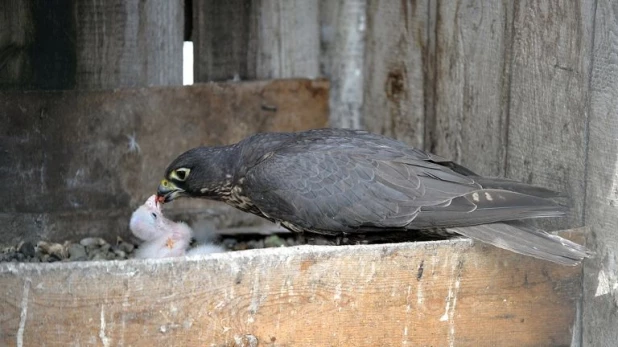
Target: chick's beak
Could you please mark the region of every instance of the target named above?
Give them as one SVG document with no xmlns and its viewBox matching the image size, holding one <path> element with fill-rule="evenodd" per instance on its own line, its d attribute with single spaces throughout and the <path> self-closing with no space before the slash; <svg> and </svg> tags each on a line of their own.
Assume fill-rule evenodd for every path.
<svg viewBox="0 0 618 347">
<path fill-rule="evenodd" d="M 168 179 L 163 179 L 159 185 L 157 191 L 157 201 L 160 203 L 164 203 L 169 202 L 181 196 L 186 195 L 184 190 L 178 187 L 173 183 L 167 180 Z"/>
</svg>

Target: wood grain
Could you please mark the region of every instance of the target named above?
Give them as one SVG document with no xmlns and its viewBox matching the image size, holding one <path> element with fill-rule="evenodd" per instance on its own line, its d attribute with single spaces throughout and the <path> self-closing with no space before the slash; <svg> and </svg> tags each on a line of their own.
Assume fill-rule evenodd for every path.
<svg viewBox="0 0 618 347">
<path fill-rule="evenodd" d="M 308 246 L 235 252 L 183 259 L 47 264 L 0 264 L 0 344 L 13 347 L 19 340 L 26 346 L 36 345 L 59 346 L 93 344 L 128 346 L 150 346 L 154 343 L 167 346 L 246 346 L 255 344 L 271 346 L 387 346 L 400 345 L 449 346 L 565 346 L 571 341 L 570 329 L 575 313 L 574 303 L 580 294 L 580 268 L 559 266 L 486 246 L 475 246 L 467 239 L 435 242 L 342 247 Z"/>
<path fill-rule="evenodd" d="M 425 93 L 425 84 L 424 65 L 426 61 L 428 33 L 430 29 L 428 14 L 430 1 L 406 1 L 392 2 L 386 5 L 379 1 L 368 1 L 367 18 L 367 35 L 365 65 L 365 83 L 363 99 L 362 125 L 369 130 L 400 139 L 409 144 L 420 148 L 424 148 Z"/>
<path fill-rule="evenodd" d="M 319 39 L 318 0 L 301 1 L 247 0 L 219 1 L 193 1 L 194 25 L 194 69 L 196 82 L 217 81 L 234 79 L 249 80 L 279 78 L 306 77 L 314 78 L 319 75 Z"/>
<path fill-rule="evenodd" d="M 72 14 L 72 1 L 57 2 L 53 5 L 49 2 L 33 0 L 1 0 L 0 5 L 0 90 L 33 89 L 69 89 L 75 87 L 75 27 Z"/>
<path fill-rule="evenodd" d="M 367 29 L 367 0 L 323 1 L 320 4 L 321 35 L 323 72 L 331 81 L 330 105 L 330 126 L 342 128 L 361 128 L 363 113 L 363 95 L 365 87 L 364 72 L 364 65 L 366 53 L 365 46 L 365 36 Z"/>
<path fill-rule="evenodd" d="M 253 79 L 256 71 L 250 71 L 247 62 L 249 58 L 248 49 L 248 41 L 250 36 L 251 12 L 252 0 L 211 1 L 203 0 L 201 1 L 193 1 L 193 30 L 194 60 L 194 82 L 200 82 L 230 80 L 237 76 L 242 79 Z"/>
<path fill-rule="evenodd" d="M 118 234 L 128 234 L 127 223 L 131 212 L 153 193 L 167 165 L 179 154 L 195 146 L 229 144 L 260 131 L 291 131 L 325 127 L 328 120 L 328 83 L 323 80 L 275 80 L 267 82 L 215 83 L 183 87 L 168 87 L 81 92 L 8 92 L 0 94 L 0 138 L 0 180 L 13 183 L 0 191 L 0 198 L 11 203 L 0 206 L 0 243 L 12 243 L 18 240 L 46 238 L 63 240 L 98 235 L 113 239 Z M 196 202 L 179 202 L 172 207 L 180 211 L 192 211 L 208 218 L 216 218 L 226 226 L 225 218 L 247 220 L 241 213 L 216 217 L 217 213 L 206 208 L 215 205 Z"/>
<path fill-rule="evenodd" d="M 438 2 L 436 32 L 435 119 L 427 124 L 431 135 L 431 149 L 434 153 L 456 161 L 483 175 L 504 177 L 507 146 L 509 75 L 511 56 L 511 32 L 513 16 L 513 3 L 509 1 L 480 2 L 474 1 Z"/>
<path fill-rule="evenodd" d="M 143 1 L 137 0 L 81 1 L 76 0 L 53 2 L 35 0 L 19 1 L 5 0 L 0 7 L 0 62 L 0 89 L 106 89 L 131 86 L 182 85 L 182 57 L 184 0 L 163 0 Z"/>
<path fill-rule="evenodd" d="M 587 172 L 587 186 L 585 208 L 585 220 L 591 232 L 588 236 L 588 242 L 598 255 L 585 263 L 585 280 L 583 346 L 596 346 L 611 345 L 618 340 L 618 319 L 616 315 L 618 300 L 618 165 L 618 108 L 616 107 L 618 98 L 618 4 L 614 1 L 598 1 L 596 10 L 593 65 L 592 69 Z"/>
<path fill-rule="evenodd" d="M 570 218 L 561 219 L 545 225 L 556 229 L 582 225 L 585 190 L 585 170 L 588 86 L 592 37 L 593 2 L 549 1 L 522 1 L 515 3 L 513 38 L 513 59 L 511 71 L 511 89 L 509 115 L 508 148 L 506 173 L 508 177 L 558 190 L 568 194 L 573 202 Z"/>
<path fill-rule="evenodd" d="M 256 14 L 252 30 L 253 36 L 249 43 L 249 48 L 256 57 L 255 63 L 256 79 L 289 78 L 315 78 L 319 76 L 319 0 L 289 0 L 285 1 L 271 0 L 259 0 L 255 8 Z"/>
<path fill-rule="evenodd" d="M 172 85 L 182 85 L 182 53 L 184 22 L 184 0 L 158 0 L 150 1 L 128 0 L 114 0 L 101 2 L 75 1 L 76 35 L 76 89 L 103 89 L 133 86 Z"/>
</svg>

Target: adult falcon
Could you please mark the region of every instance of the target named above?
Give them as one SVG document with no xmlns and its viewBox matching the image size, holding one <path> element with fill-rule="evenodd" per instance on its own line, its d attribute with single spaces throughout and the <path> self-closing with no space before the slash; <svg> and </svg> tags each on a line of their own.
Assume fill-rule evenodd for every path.
<svg viewBox="0 0 618 347">
<path fill-rule="evenodd" d="M 317 129 L 303 132 L 285 133 L 258 133 L 233 145 L 195 148 L 180 155 L 168 167 L 158 189 L 158 200 L 166 202 L 185 196 L 222 201 L 234 207 L 278 223 L 292 231 L 334 235 L 383 231 L 429 231 L 447 228 L 468 237 L 519 253 L 567 265 L 575 265 L 589 255 L 583 246 L 523 224 L 518 220 L 563 216 L 567 209 L 550 199 L 559 194 L 546 189 L 510 180 L 482 177 L 455 163 L 407 145 L 397 140 L 363 131 L 346 129 Z"/>
</svg>

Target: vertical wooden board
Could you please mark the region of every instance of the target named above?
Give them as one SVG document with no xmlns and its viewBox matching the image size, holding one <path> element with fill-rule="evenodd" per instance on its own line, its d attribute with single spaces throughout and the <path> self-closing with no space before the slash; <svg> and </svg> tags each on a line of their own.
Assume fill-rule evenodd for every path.
<svg viewBox="0 0 618 347">
<path fill-rule="evenodd" d="M 436 32 L 435 119 L 427 122 L 432 152 L 456 161 L 483 175 L 496 176 L 503 176 L 505 167 L 510 58 L 512 15 L 513 2 L 508 0 L 483 2 L 467 0 L 463 1 L 438 1 Z"/>
<path fill-rule="evenodd" d="M 53 2 L 38 0 L 1 0 L 0 5 L 0 89 L 70 89 L 75 87 L 75 29 L 71 1 L 61 1 Z"/>
<path fill-rule="evenodd" d="M 76 75 L 77 89 L 100 89 L 133 86 L 168 85 L 182 85 L 182 53 L 184 22 L 184 0 L 155 0 L 151 1 L 129 0 L 112 0 L 99 2 L 75 1 L 77 70 Z"/>
<path fill-rule="evenodd" d="M 245 0 L 221 1 L 205 0 L 193 2 L 194 22 L 194 69 L 196 82 L 217 81 L 239 78 L 245 80 L 298 77 L 316 77 L 319 73 L 319 35 L 318 0 L 301 1 Z"/>
<path fill-rule="evenodd" d="M 511 79 L 507 160 L 506 175 L 511 178 L 548 187 L 567 193 L 571 198 L 572 209 L 569 218 L 556 219 L 545 225 L 554 228 L 582 225 L 583 221 L 583 212 L 585 189 L 585 171 L 588 87 L 592 37 L 593 2 L 553 1 L 515 1 Z"/>
<path fill-rule="evenodd" d="M 420 148 L 424 147 L 425 116 L 424 107 L 425 96 L 424 91 L 425 86 L 424 65 L 428 47 L 428 30 L 431 30 L 428 17 L 430 1 L 414 1 L 388 2 L 388 4 L 375 0 L 369 0 L 367 12 L 367 29 L 363 105 L 361 122 L 365 129 L 400 139 L 409 144 Z"/>
<path fill-rule="evenodd" d="M 32 37 L 30 37 L 28 28 L 32 21 L 30 8 L 31 4 L 22 0 L 0 0 L 0 42 L 0 89 L 6 89 L 15 88 L 21 84 L 25 84 L 30 74 L 30 62 L 25 48 L 30 44 Z"/>
<path fill-rule="evenodd" d="M 193 1 L 193 35 L 194 57 L 194 82 L 220 81 L 233 79 L 236 75 L 242 79 L 253 79 L 252 73 L 247 69 L 249 32 L 251 20 L 252 0 L 230 0 L 226 1 L 208 0 Z"/>
<path fill-rule="evenodd" d="M 584 271 L 584 297 L 583 338 L 584 346 L 613 346 L 618 340 L 618 253 L 618 63 L 618 2 L 603 0 L 597 2 L 594 36 L 594 50 L 591 85 L 591 97 L 589 123 L 589 144 L 588 148 L 587 185 L 585 220 L 591 231 L 587 242 L 596 253 L 596 258 L 586 261 Z"/>
<path fill-rule="evenodd" d="M 364 73 L 366 20 L 367 0 L 342 0 L 340 1 L 322 1 L 320 11 L 321 29 L 323 62 L 328 65 L 323 67 L 324 71 L 330 79 L 331 83 L 330 106 L 330 123 L 331 127 L 352 128 L 362 128 L 362 113 L 364 86 Z"/>
<path fill-rule="evenodd" d="M 251 38 L 249 42 L 250 56 L 255 56 L 255 78 L 260 79 L 283 78 L 303 77 L 314 78 L 319 75 L 319 38 L 320 34 L 319 25 L 319 7 L 318 0 L 261 0 L 255 2 L 260 6 L 254 10 L 258 13 L 251 29 Z"/>
<path fill-rule="evenodd" d="M 328 78 L 332 78 L 333 60 L 337 47 L 336 40 L 338 34 L 337 30 L 339 21 L 350 17 L 348 16 L 343 16 L 341 12 L 344 7 L 344 1 L 320 0 L 319 3 L 319 19 L 320 41 L 320 74 Z"/>
<path fill-rule="evenodd" d="M 225 253 L 186 259 L 182 258 L 132 261 L 59 263 L 53 264 L 0 264 L 0 345 L 14 346 L 20 340 L 25 346 L 45 344 L 49 346 L 88 345 L 131 346 L 240 346 L 355 346 L 566 346 L 571 340 L 570 327 L 575 315 L 574 303 L 580 295 L 580 268 L 552 264 L 480 244 L 472 248 L 469 239 L 436 242 L 334 247 L 307 246 Z"/>
</svg>

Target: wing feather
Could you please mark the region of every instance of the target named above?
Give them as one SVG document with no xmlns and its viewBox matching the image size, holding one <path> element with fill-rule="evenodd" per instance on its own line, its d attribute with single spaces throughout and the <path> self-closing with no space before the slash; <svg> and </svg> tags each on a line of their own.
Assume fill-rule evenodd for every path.
<svg viewBox="0 0 618 347">
<path fill-rule="evenodd" d="M 330 137 L 321 135 L 288 140 L 270 156 L 246 172 L 246 190 L 254 204 L 264 213 L 276 220 L 286 221 L 306 230 L 321 232 L 352 232 L 375 228 L 408 228 L 412 229 L 439 226 L 443 227 L 473 225 L 508 220 L 562 215 L 565 211 L 551 200 L 501 189 L 484 189 L 471 171 L 454 164 L 445 166 L 440 158 L 406 146 L 400 142 L 379 137 Z M 483 178 L 485 184 L 501 187 L 510 182 Z M 519 186 L 511 183 L 510 188 Z M 524 188 L 531 186 L 520 184 Z"/>
</svg>

